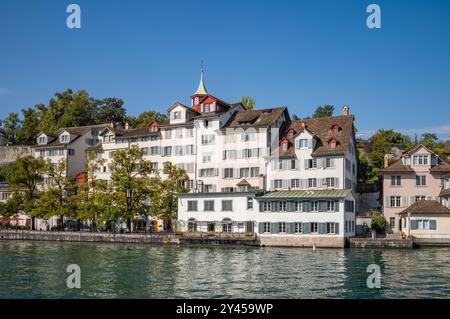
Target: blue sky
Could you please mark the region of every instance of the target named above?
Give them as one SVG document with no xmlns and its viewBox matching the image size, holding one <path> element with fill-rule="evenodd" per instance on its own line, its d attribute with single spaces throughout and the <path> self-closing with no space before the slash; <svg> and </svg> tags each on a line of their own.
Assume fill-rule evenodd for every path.
<svg viewBox="0 0 450 319">
<path fill-rule="evenodd" d="M 263 1 L 259 0 L 203 1 L 123 1 L 99 0 L 43 1 L 1 0 L 0 8 L 0 119 L 9 112 L 47 102 L 54 93 L 68 88 L 85 89 L 93 96 L 99 98 L 113 96 L 122 98 L 130 114 L 135 115 L 147 109 L 165 110 L 175 102 L 189 103 L 189 97 L 198 86 L 200 61 L 204 59 L 206 87 L 211 94 L 230 102 L 239 100 L 242 95 L 253 96 L 259 108 L 288 106 L 291 114 L 309 116 L 318 105 L 333 104 L 339 113 L 343 104 L 348 104 L 356 118 L 356 125 L 361 135 L 366 137 L 379 128 L 393 128 L 409 134 L 433 131 L 443 138 L 450 137 L 450 1 L 367 1 L 359 0 L 325 1 Z M 382 29 L 368 29 L 366 8 L 369 3 L 379 3 L 382 11 Z M 66 6 L 75 2 L 81 6 L 81 30 L 66 28 Z"/>
</svg>

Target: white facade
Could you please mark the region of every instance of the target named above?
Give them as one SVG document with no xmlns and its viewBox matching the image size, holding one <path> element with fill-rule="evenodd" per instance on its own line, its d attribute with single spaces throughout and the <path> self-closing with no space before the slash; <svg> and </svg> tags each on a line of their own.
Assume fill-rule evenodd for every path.
<svg viewBox="0 0 450 319">
<path fill-rule="evenodd" d="M 261 193 L 252 192 L 208 193 L 180 194 L 179 199 L 178 217 L 179 223 L 179 231 L 213 232 L 228 233 L 255 233 L 261 245 L 294 246 L 341 247 L 345 244 L 345 239 L 355 235 L 355 199 L 351 190 L 332 191 L 318 190 L 297 192 L 292 191 Z"/>
</svg>

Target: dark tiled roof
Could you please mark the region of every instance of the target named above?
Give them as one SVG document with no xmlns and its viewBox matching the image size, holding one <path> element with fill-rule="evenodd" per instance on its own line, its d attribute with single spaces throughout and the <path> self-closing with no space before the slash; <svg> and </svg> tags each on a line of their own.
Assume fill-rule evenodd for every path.
<svg viewBox="0 0 450 319">
<path fill-rule="evenodd" d="M 134 137 L 147 136 L 151 136 L 159 135 L 159 132 L 150 132 L 148 128 L 146 127 L 142 128 L 134 128 L 126 130 L 122 130 L 120 134 L 121 137 Z"/>
<path fill-rule="evenodd" d="M 350 189 L 336 189 L 334 190 L 302 190 L 280 191 L 274 191 L 265 193 L 263 196 L 258 197 L 258 199 L 279 199 L 300 198 L 308 199 L 311 198 L 318 198 L 322 199 L 331 198 L 345 198 L 348 194 L 352 192 Z"/>
<path fill-rule="evenodd" d="M 400 214 L 404 214 L 408 213 L 415 214 L 435 213 L 442 214 L 450 214 L 450 209 L 444 206 L 440 203 L 438 201 L 432 200 L 422 200 L 416 202 L 404 210 L 399 213 Z"/>
<path fill-rule="evenodd" d="M 448 154 L 450 154 L 450 140 L 447 140 L 444 145 L 445 152 Z"/>
<path fill-rule="evenodd" d="M 399 159 L 398 159 L 392 163 L 387 167 L 382 169 L 381 172 L 382 173 L 402 172 L 404 172 L 411 173 L 415 171 L 408 165 L 404 165 L 401 158 Z"/>
<path fill-rule="evenodd" d="M 430 172 L 437 173 L 446 173 L 450 172 L 450 164 L 443 160 L 442 159 L 440 164 L 435 166 L 430 169 Z"/>
<path fill-rule="evenodd" d="M 334 116 L 329 117 L 314 119 L 305 119 L 292 121 L 290 128 L 292 128 L 298 133 L 305 129 L 317 137 L 319 141 L 316 146 L 311 156 L 340 155 L 348 151 L 349 145 L 354 136 L 354 128 L 353 126 L 354 116 Z M 332 149 L 328 146 L 328 142 L 334 138 L 337 142 L 336 148 Z M 337 135 L 333 133 L 331 128 L 335 125 L 339 127 Z"/>
<path fill-rule="evenodd" d="M 276 120 L 286 111 L 286 107 L 279 107 L 277 108 L 266 109 L 256 110 L 246 110 L 237 112 L 232 116 L 230 120 L 225 126 L 231 128 L 259 127 L 268 127 L 275 123 Z"/>
</svg>

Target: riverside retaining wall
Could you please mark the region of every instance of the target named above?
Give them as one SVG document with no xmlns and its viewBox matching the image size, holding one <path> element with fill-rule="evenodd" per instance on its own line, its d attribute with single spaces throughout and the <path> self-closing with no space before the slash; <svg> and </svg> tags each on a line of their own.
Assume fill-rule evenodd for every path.
<svg viewBox="0 0 450 319">
<path fill-rule="evenodd" d="M 413 240 L 409 239 L 394 239 L 378 238 L 374 239 L 364 238 L 351 238 L 349 242 L 350 242 L 350 248 L 397 248 L 406 249 L 413 248 Z"/>
</svg>

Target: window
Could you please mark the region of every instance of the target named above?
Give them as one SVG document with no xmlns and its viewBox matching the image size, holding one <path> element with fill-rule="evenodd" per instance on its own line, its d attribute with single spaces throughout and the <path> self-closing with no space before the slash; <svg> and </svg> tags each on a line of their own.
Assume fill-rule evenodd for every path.
<svg viewBox="0 0 450 319">
<path fill-rule="evenodd" d="M 319 211 L 319 202 L 317 201 L 311 201 L 311 211 Z"/>
<path fill-rule="evenodd" d="M 252 167 L 250 170 L 250 177 L 258 177 L 259 175 L 259 167 Z"/>
<path fill-rule="evenodd" d="M 302 211 L 302 202 L 300 201 L 295 201 L 294 203 L 294 207 L 295 211 L 300 212 Z"/>
<path fill-rule="evenodd" d="M 172 154 L 172 147 L 170 146 L 166 146 L 168 147 L 164 147 L 164 156 L 171 156 Z"/>
<path fill-rule="evenodd" d="M 177 111 L 173 112 L 173 118 L 174 120 L 182 118 L 181 117 L 181 113 L 180 111 Z"/>
<path fill-rule="evenodd" d="M 204 211 L 214 211 L 214 200 L 205 200 L 204 203 Z"/>
<path fill-rule="evenodd" d="M 417 195 L 416 197 L 415 195 L 415 201 L 417 201 L 426 200 L 426 196 L 421 195 Z"/>
<path fill-rule="evenodd" d="M 284 201 L 280 201 L 279 210 L 283 212 L 287 211 L 286 206 L 286 202 Z"/>
<path fill-rule="evenodd" d="M 426 186 L 426 176 L 424 175 L 420 175 L 416 176 L 416 186 Z"/>
<path fill-rule="evenodd" d="M 215 135 L 202 135 L 202 145 L 210 145 L 215 143 Z"/>
<path fill-rule="evenodd" d="M 291 179 L 291 188 L 299 188 L 300 186 L 300 179 Z"/>
<path fill-rule="evenodd" d="M 195 97 L 194 100 L 194 105 L 198 105 L 199 103 L 199 97 Z"/>
<path fill-rule="evenodd" d="M 46 142 L 46 137 L 45 136 L 41 136 L 40 138 L 39 136 L 38 143 L 41 144 L 45 144 Z"/>
<path fill-rule="evenodd" d="M 151 168 L 154 170 L 158 170 L 158 162 L 151 162 Z"/>
<path fill-rule="evenodd" d="M 326 184 L 327 188 L 331 188 L 335 187 L 335 178 L 326 178 Z"/>
<path fill-rule="evenodd" d="M 212 153 L 203 153 L 202 156 L 202 160 L 204 163 L 211 162 L 212 158 Z"/>
<path fill-rule="evenodd" d="M 204 127 L 207 128 L 208 128 L 209 125 L 209 121 L 208 120 L 204 120 L 203 123 Z"/>
<path fill-rule="evenodd" d="M 281 179 L 277 179 L 273 181 L 274 183 L 274 188 L 282 188 L 282 181 Z"/>
<path fill-rule="evenodd" d="M 183 136 L 182 131 L 183 133 L 183 129 L 182 128 L 178 128 L 175 130 L 175 134 L 176 138 L 182 138 Z"/>
<path fill-rule="evenodd" d="M 203 106 L 203 111 L 206 112 L 210 112 L 210 104 L 208 103 L 204 103 Z"/>
<path fill-rule="evenodd" d="M 335 234 L 336 226 L 335 228 L 335 223 L 326 223 L 326 233 L 329 234 Z"/>
<path fill-rule="evenodd" d="M 286 224 L 285 222 L 281 222 L 279 223 L 278 224 L 278 229 L 279 233 L 286 233 Z"/>
<path fill-rule="evenodd" d="M 66 143 L 69 142 L 70 138 L 70 135 L 66 134 L 60 136 L 60 140 L 62 143 Z"/>
<path fill-rule="evenodd" d="M 287 145 L 288 147 L 287 143 L 283 143 L 282 146 L 282 152 L 287 152 L 287 147 L 288 149 Z"/>
<path fill-rule="evenodd" d="M 75 149 L 68 149 L 68 155 L 73 156 L 75 155 Z"/>
<path fill-rule="evenodd" d="M 395 217 L 390 217 L 389 224 L 391 229 L 394 229 L 395 227 Z"/>
<path fill-rule="evenodd" d="M 188 201 L 188 211 L 197 211 L 197 201 L 195 200 L 193 201 Z"/>
<path fill-rule="evenodd" d="M 317 222 L 313 222 L 312 224 L 311 222 L 311 233 L 318 233 L 318 224 Z"/>
<path fill-rule="evenodd" d="M 240 168 L 240 178 L 241 178 L 245 177 L 243 178 L 249 177 L 250 171 L 250 169 L 248 168 Z"/>
<path fill-rule="evenodd" d="M 391 186 L 401 186 L 401 176 L 391 176 Z"/>
<path fill-rule="evenodd" d="M 333 200 L 328 200 L 327 203 L 327 211 L 333 211 L 334 213 L 335 209 L 335 201 Z"/>
<path fill-rule="evenodd" d="M 337 141 L 335 139 L 331 139 L 328 144 L 330 149 L 335 149 L 337 145 Z"/>
<path fill-rule="evenodd" d="M 317 159 L 309 159 L 308 162 L 308 167 L 306 168 L 317 168 Z"/>
<path fill-rule="evenodd" d="M 390 196 L 390 207 L 401 207 L 401 197 L 399 196 Z"/>
<path fill-rule="evenodd" d="M 268 222 L 264 222 L 263 225 L 263 232 L 266 233 L 270 233 L 270 223 Z"/>
<path fill-rule="evenodd" d="M 172 137 L 172 130 L 168 129 L 169 130 L 165 130 L 165 139 L 171 139 Z"/>
<path fill-rule="evenodd" d="M 413 165 L 428 165 L 428 155 L 414 155 L 413 158 Z"/>
<path fill-rule="evenodd" d="M 222 211 L 232 211 L 232 200 L 222 200 Z"/>
<path fill-rule="evenodd" d="M 197 229 L 197 224 L 195 220 L 196 219 L 189 219 L 188 222 L 188 231 L 191 232 L 195 232 Z"/>
<path fill-rule="evenodd" d="M 302 233 L 303 231 L 302 223 L 294 223 L 294 233 Z"/>
<path fill-rule="evenodd" d="M 271 203 L 269 201 L 265 201 L 263 205 L 263 208 L 264 212 L 270 212 L 271 210 Z"/>
<path fill-rule="evenodd" d="M 310 143 L 308 143 L 308 139 L 300 139 L 298 143 L 300 149 L 306 149 L 308 148 Z"/>
<path fill-rule="evenodd" d="M 232 230 L 232 224 L 231 220 L 227 219 L 224 219 L 222 223 L 222 231 L 225 232 L 231 232 Z"/>
<path fill-rule="evenodd" d="M 332 159 L 328 157 L 325 159 L 325 168 L 331 168 L 333 165 Z"/>
<path fill-rule="evenodd" d="M 224 178 L 233 178 L 234 169 L 232 168 L 224 168 Z"/>
<path fill-rule="evenodd" d="M 250 196 L 248 196 L 247 199 L 247 209 L 253 209 L 253 198 Z"/>
<path fill-rule="evenodd" d="M 308 181 L 308 186 L 309 188 L 313 188 L 317 187 L 317 182 L 316 178 L 309 178 Z"/>
</svg>

